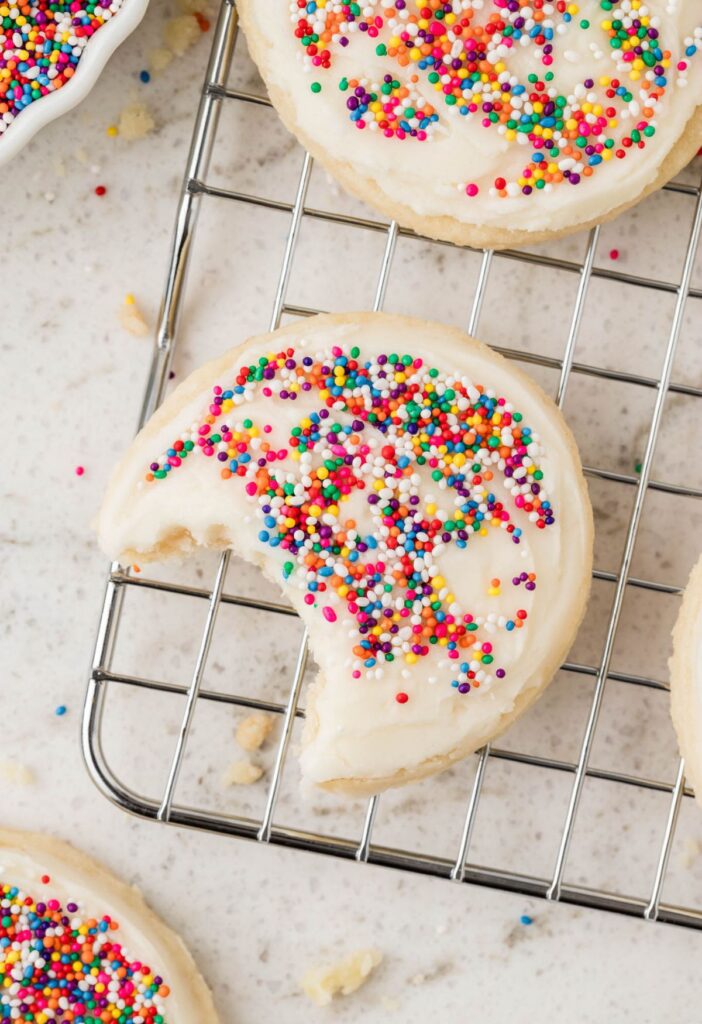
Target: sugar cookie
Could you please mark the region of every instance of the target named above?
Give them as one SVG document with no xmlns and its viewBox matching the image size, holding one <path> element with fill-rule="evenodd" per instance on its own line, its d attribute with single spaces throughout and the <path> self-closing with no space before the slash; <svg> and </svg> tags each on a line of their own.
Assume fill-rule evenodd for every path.
<svg viewBox="0 0 702 1024">
<path fill-rule="evenodd" d="M 147 906 L 137 890 L 116 878 L 92 858 L 68 844 L 44 835 L 0 829 L 0 1019 L 48 1024 L 52 1021 L 142 1021 L 147 1024 L 163 1021 L 172 1024 L 217 1024 L 218 1020 L 210 992 L 182 941 Z"/>
<path fill-rule="evenodd" d="M 532 381 L 509 362 L 456 329 L 399 316 L 363 313 L 319 316 L 251 340 L 193 373 L 150 419 L 115 472 L 98 521 L 99 543 L 110 557 L 141 564 L 204 546 L 233 549 L 277 582 L 306 623 L 320 672 L 308 695 L 302 767 L 305 779 L 334 790 L 367 793 L 439 771 L 504 729 L 547 685 L 570 645 L 587 601 L 592 557 L 592 514 L 575 444 L 560 412 Z"/>
<path fill-rule="evenodd" d="M 582 0 L 578 3 L 541 0 L 378 0 L 362 4 L 331 0 L 238 0 L 237 6 L 251 51 L 283 122 L 347 189 L 388 216 L 424 235 L 475 246 L 500 248 L 537 242 L 609 219 L 669 180 L 694 156 L 702 141 L 702 7 L 686 0 Z"/>
</svg>

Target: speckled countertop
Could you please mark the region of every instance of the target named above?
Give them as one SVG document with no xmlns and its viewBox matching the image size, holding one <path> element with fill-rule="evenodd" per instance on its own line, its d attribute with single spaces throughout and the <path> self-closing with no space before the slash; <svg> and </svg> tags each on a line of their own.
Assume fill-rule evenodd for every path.
<svg viewBox="0 0 702 1024">
<path fill-rule="evenodd" d="M 124 332 L 118 314 L 126 293 L 133 292 L 153 325 L 162 289 L 175 205 L 208 45 L 205 38 L 146 85 L 138 77 L 161 38 L 169 6 L 153 4 L 141 31 L 117 52 L 96 89 L 79 109 L 47 128 L 3 174 L 6 196 L 3 243 L 0 394 L 14 429 L 5 447 L 0 540 L 4 549 L 0 761 L 30 767 L 35 783 L 14 790 L 0 779 L 1 823 L 45 830 L 75 841 L 143 890 L 150 902 L 186 939 L 212 987 L 224 1024 L 280 1019 L 289 1024 L 319 1020 L 457 1024 L 476 1016 L 494 1022 L 696 1021 L 702 990 L 702 934 L 354 864 L 148 824 L 118 812 L 92 787 L 79 754 L 80 713 L 106 569 L 88 528 L 115 458 L 133 433 L 150 356 L 150 341 Z M 175 366 L 177 379 L 203 359 L 267 326 L 288 222 L 286 214 L 216 201 L 203 209 Z M 668 796 L 589 781 L 566 874 L 568 880 L 642 894 L 651 886 Z M 491 761 L 470 859 L 547 876 L 553 861 L 572 776 Z M 576 354 L 577 361 L 658 376 L 674 296 L 594 279 Z M 477 333 L 497 344 L 560 355 L 577 276 L 497 260 Z M 319 221 L 305 223 L 288 293 L 291 302 L 334 309 L 370 305 L 384 236 L 333 230 Z M 593 752 L 593 765 L 671 781 L 677 760 L 665 693 L 609 681 Z M 230 104 L 224 111 L 210 180 L 285 201 L 292 200 L 303 154 L 269 111 Z M 571 382 L 565 406 L 587 463 L 631 474 L 642 450 L 655 392 L 577 374 Z M 385 307 L 466 325 L 480 256 L 401 238 Z M 602 232 L 596 263 L 607 266 L 614 246 L 622 269 L 674 281 L 680 276 L 691 198 L 663 193 Z M 375 839 L 452 856 L 474 764 L 466 764 L 442 779 L 383 797 Z M 106 751 L 123 780 L 156 794 L 182 706 L 128 691 L 111 706 Z M 189 676 L 201 610 L 164 601 L 126 607 L 118 669 L 181 682 Z M 198 712 L 178 796 L 186 804 L 260 812 L 264 787 L 225 792 L 220 774 L 233 757 L 234 712 L 216 705 Z M 701 516 L 692 500 L 654 493 L 646 501 L 633 573 L 679 586 L 696 558 Z M 592 678 L 561 673 L 539 705 L 501 740 L 503 747 L 575 760 L 592 694 Z M 207 668 L 211 685 L 225 689 L 267 660 L 283 695 L 299 626 L 292 621 L 272 637 L 259 619 L 236 619 L 228 608 Z M 626 599 L 613 667 L 665 680 L 668 636 L 678 599 L 633 590 Z M 379 946 L 386 960 L 365 989 L 325 1011 L 308 1005 L 297 984 L 304 970 L 362 945 Z M 667 403 L 654 477 L 702 486 L 702 464 L 685 453 L 700 448 L 700 417 L 692 398 L 679 394 Z M 702 812 L 686 799 L 664 898 L 702 906 Z M 633 489 L 600 480 L 590 483 L 597 516 L 596 566 L 616 572 Z M 293 763 L 282 791 L 279 814 L 284 823 L 315 822 L 339 834 L 359 836 L 364 806 L 299 800 Z M 587 665 L 598 662 L 612 589 L 600 582 L 572 658 Z M 673 379 L 698 386 L 702 380 L 699 302 L 689 303 Z M 106 132 L 135 98 L 147 103 L 157 123 L 153 135 L 131 144 Z M 311 204 L 357 211 L 315 168 L 310 191 Z M 216 561 L 202 557 L 177 572 L 206 586 Z M 528 300 L 510 307 L 496 301 L 505 273 Z M 549 250 L 566 258 L 581 257 L 586 240 L 578 235 Z M 256 81 L 241 45 L 232 74 L 239 85 Z M 354 269 L 350 288 L 328 269 L 331 254 Z M 236 586 L 262 591 L 254 572 L 236 564 Z M 555 371 L 538 369 L 535 375 L 553 391 Z M 702 286 L 702 261 L 698 259 L 694 284 Z M 688 181 L 699 180 L 700 166 L 686 171 Z"/>
</svg>

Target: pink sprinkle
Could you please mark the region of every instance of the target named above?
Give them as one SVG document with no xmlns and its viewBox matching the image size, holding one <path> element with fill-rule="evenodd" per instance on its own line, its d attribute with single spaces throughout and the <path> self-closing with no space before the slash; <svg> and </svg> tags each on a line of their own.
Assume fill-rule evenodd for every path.
<svg viewBox="0 0 702 1024">
<path fill-rule="evenodd" d="M 257 486 L 255 482 L 248 482 L 245 487 L 246 493 L 250 496 L 254 496 L 257 492 Z"/>
<path fill-rule="evenodd" d="M 326 620 L 331 623 L 337 621 L 337 616 L 335 612 L 332 607 L 328 606 L 324 606 L 322 610 L 323 615 Z"/>
<path fill-rule="evenodd" d="M 468 196 L 473 197 L 477 195 L 479 191 L 479 187 L 474 183 L 469 183 L 466 187 L 465 191 Z"/>
<path fill-rule="evenodd" d="M 615 249 L 610 250 L 610 251 L 609 255 L 612 260 L 617 260 L 619 257 L 619 250 Z"/>
<path fill-rule="evenodd" d="M 83 466 L 80 465 L 75 467 L 75 475 L 80 476 L 84 475 L 85 470 Z"/>
<path fill-rule="evenodd" d="M 306 604 L 310 605 L 314 603 L 314 597 L 311 593 L 307 593 L 304 598 L 304 600 Z"/>
</svg>

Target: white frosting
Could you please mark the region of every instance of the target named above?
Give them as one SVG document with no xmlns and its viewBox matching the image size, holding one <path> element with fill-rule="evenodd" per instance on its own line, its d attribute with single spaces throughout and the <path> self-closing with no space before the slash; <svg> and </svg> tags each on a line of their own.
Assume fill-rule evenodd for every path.
<svg viewBox="0 0 702 1024">
<path fill-rule="evenodd" d="M 255 49 L 265 78 L 291 101 L 300 131 L 335 162 L 350 166 L 362 186 L 364 179 L 374 183 L 387 196 L 425 218 L 447 216 L 467 224 L 527 231 L 555 230 L 599 218 L 640 194 L 654 179 L 702 98 L 702 51 L 687 59 L 684 51 L 693 41 L 702 47 L 702 5 L 696 0 L 650 0 L 637 11 L 638 18 L 647 12 L 659 33 L 659 43 L 671 53 L 667 88 L 651 121 L 656 131 L 643 150 L 629 149 L 625 159 L 610 159 L 577 185 L 554 184 L 525 197 L 514 183 L 510 188 L 517 194 L 501 198 L 495 194 L 494 183 L 499 176 L 516 183 L 534 150 L 523 135 L 510 143 L 494 126 L 483 128 L 481 111 L 461 116 L 457 106 L 449 107 L 415 62 L 402 69 L 393 58 L 376 56 L 376 45 L 388 42 L 393 33 L 386 24 L 375 39 L 364 32 L 351 31 L 349 46 L 331 45 L 331 68 L 312 67 L 290 21 L 304 13 L 286 0 L 246 3 L 246 26 L 255 33 Z M 610 14 L 602 11 L 598 0 L 580 0 L 572 21 L 565 25 L 550 2 L 543 9 L 556 26 L 551 67 L 544 67 L 533 45 L 518 45 L 504 53 L 505 70 L 527 85 L 527 74 L 553 72 L 551 87 L 578 107 L 588 101 L 625 108 L 617 126 L 607 130 L 616 143 L 638 123 L 643 102 L 640 84 L 654 73 L 644 67 L 641 80 L 632 82 L 601 26 L 604 18 L 629 17 L 619 4 Z M 351 93 L 338 90 L 341 77 L 363 81 L 373 91 L 388 72 L 404 84 L 412 73 L 419 75 L 418 94 L 435 108 L 440 118 L 429 140 L 385 138 L 380 130 L 359 130 L 349 119 L 346 101 Z M 634 94 L 631 103 L 606 98 L 601 76 L 617 77 Z M 473 6 L 482 25 L 495 10 L 489 0 L 473 0 L 472 5 L 454 0 L 456 13 Z M 360 5 L 364 16 L 382 15 L 390 0 Z M 474 197 L 465 196 L 466 183 L 476 183 L 480 190 Z M 412 0 L 408 0 L 404 16 L 417 10 Z M 596 84 L 589 90 L 582 84 L 590 77 Z M 316 81 L 323 87 L 316 95 L 310 89 Z M 680 60 L 689 64 L 683 72 L 677 70 Z M 583 19 L 591 21 L 589 29 L 579 26 Z M 566 156 L 560 170 L 571 168 Z"/>
<path fill-rule="evenodd" d="M 161 1000 L 165 1020 L 170 1024 L 187 1024 L 196 1019 L 214 1023 L 215 1019 L 210 997 L 180 941 L 147 910 L 138 892 L 119 882 L 80 852 L 47 838 L 0 832 L 0 883 L 15 886 L 39 903 L 56 898 L 71 921 L 99 920 L 106 915 L 119 923 L 118 930 L 108 932 L 110 941 L 121 944 L 130 960 L 147 964 L 155 975 L 160 975 L 171 993 Z M 0 988 L 0 1001 L 14 998 L 11 989 Z M 65 909 L 68 903 L 76 903 L 79 909 L 72 914 Z M 11 836 L 21 836 L 21 842 L 14 846 Z M 41 876 L 49 876 L 50 881 L 44 885 Z"/>
<path fill-rule="evenodd" d="M 137 558 L 165 540 L 186 552 L 194 543 L 228 546 L 263 568 L 290 598 L 309 628 L 312 648 L 326 685 L 317 688 L 302 763 L 305 777 L 317 782 L 343 778 L 380 779 L 467 745 L 480 743 L 512 708 L 520 692 L 543 685 L 556 666 L 550 663 L 564 652 L 587 595 L 591 554 L 591 513 L 576 457 L 557 410 L 520 374 L 487 349 L 444 327 L 395 317 L 365 315 L 363 323 L 341 323 L 334 317 L 315 318 L 280 332 L 273 342 L 259 339 L 195 374 L 158 414 L 159 420 L 138 437 L 114 477 L 98 523 L 100 544 L 111 557 Z M 355 344 L 360 348 L 359 361 L 392 351 L 407 353 L 446 373 L 458 374 L 506 398 L 539 438 L 543 450 L 538 458 L 557 522 L 540 530 L 514 507 L 497 470 L 493 488 L 524 533 L 518 545 L 500 528 L 470 539 L 465 549 L 447 545 L 435 558 L 457 605 L 483 623 L 476 636 L 494 643 L 495 665 L 505 668 L 506 678 L 486 678 L 480 688 L 461 695 L 451 685 L 457 666 L 438 645 L 411 666 L 401 657 L 353 677 L 353 646 L 359 641 L 357 624 L 343 601 L 330 589 L 318 605 L 333 608 L 337 621 L 327 621 L 320 608 L 304 603 L 305 572 L 298 569 L 285 581 L 283 567 L 290 555 L 259 540 L 262 518 L 256 497 L 247 495 L 242 480 L 221 478 L 217 461 L 195 452 L 163 481 L 143 482 L 149 464 L 191 425 L 201 423 L 215 383 L 228 388 L 241 365 L 250 365 L 262 354 L 293 346 L 296 355 L 328 353 L 335 344 L 348 353 Z M 235 411 L 225 414 L 231 425 L 247 417 L 259 424 L 275 424 L 269 438 L 276 449 L 287 444 L 290 430 L 303 416 L 321 407 L 319 395 L 300 393 L 297 402 L 265 399 L 257 392 L 236 418 Z M 354 516 L 361 535 L 378 529 L 357 491 L 341 506 L 340 517 Z M 451 511 L 450 496 L 430 479 L 420 485 L 422 500 Z M 508 632 L 503 626 L 521 608 L 529 614 L 525 627 Z M 529 591 L 511 581 L 522 572 L 537 574 L 536 590 Z M 502 580 L 501 593 L 490 593 L 493 578 Z M 407 704 L 397 703 L 397 692 L 408 694 Z"/>
</svg>

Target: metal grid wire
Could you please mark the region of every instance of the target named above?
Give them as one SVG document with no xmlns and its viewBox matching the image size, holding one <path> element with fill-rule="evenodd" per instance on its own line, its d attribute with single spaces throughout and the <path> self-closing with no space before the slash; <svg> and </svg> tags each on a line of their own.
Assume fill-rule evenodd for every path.
<svg viewBox="0 0 702 1024">
<path fill-rule="evenodd" d="M 573 372 L 655 390 L 655 403 L 638 476 L 587 466 L 588 475 L 636 488 L 619 569 L 617 573 L 595 570 L 593 577 L 616 585 L 599 664 L 565 663 L 564 669 L 596 680 L 577 760 L 566 761 L 489 746 L 481 750 L 463 821 L 456 821 L 455 858 L 442 858 L 372 843 L 379 798 L 370 799 L 359 836 L 349 839 L 283 826 L 274 817 L 293 726 L 305 714 L 298 706 L 307 655 L 306 632 L 299 648 L 286 704 L 203 688 L 203 677 L 221 603 L 251 608 L 273 615 L 295 614 L 285 605 L 224 592 L 230 553 L 222 554 L 212 587 L 205 589 L 131 575 L 116 563 L 110 569 L 85 704 L 82 741 L 89 771 L 104 794 L 123 809 L 149 819 L 376 863 L 462 881 L 702 928 L 702 909 L 673 906 L 660 900 L 682 799 L 693 795 L 686 785 L 682 760 L 672 783 L 590 766 L 590 756 L 607 679 L 666 690 L 666 684 L 633 673 L 611 670 L 612 657 L 627 586 L 664 594 L 678 594 L 678 588 L 629 574 L 647 489 L 700 499 L 702 490 L 651 479 L 651 469 L 667 393 L 702 398 L 702 389 L 671 381 L 671 372 L 687 300 L 702 298 L 702 290 L 691 288 L 693 264 L 702 225 L 702 193 L 699 187 L 673 183 L 665 188 L 689 196 L 694 209 L 680 281 L 676 284 L 594 266 L 599 227 L 592 229 L 582 263 L 509 250 L 500 257 L 577 274 L 578 286 L 561 359 L 500 347 L 503 355 L 560 371 L 555 401 L 562 407 Z M 305 217 L 385 235 L 385 245 L 373 303 L 374 310 L 382 308 L 398 236 L 414 234 L 391 223 L 311 208 L 306 201 L 313 160 L 306 154 L 292 204 L 210 185 L 206 178 L 220 110 L 227 102 L 271 106 L 267 98 L 227 86 L 237 31 L 237 14 L 233 0 L 222 0 L 184 178 L 156 344 L 141 415 L 142 424 L 162 400 L 170 369 L 198 209 L 207 196 L 279 211 L 289 216 L 289 228 L 270 321 L 271 330 L 277 328 L 283 315 L 308 316 L 318 311 L 285 301 L 301 223 Z M 196 706 L 203 700 L 280 713 L 283 725 L 263 814 L 258 820 L 178 805 L 174 798 Z M 660 850 L 649 892 L 638 897 L 565 883 L 564 872 L 583 790 L 587 777 L 669 794 L 667 815 L 660 825 Z M 545 878 L 469 863 L 468 857 L 488 759 L 501 759 L 569 774 L 573 781 L 560 837 L 554 837 L 557 854 L 552 874 Z M 676 298 L 659 379 L 576 362 L 574 356 L 589 286 L 593 276 L 673 294 Z M 124 596 L 133 587 L 207 601 L 208 609 L 189 687 L 113 672 L 111 668 Z M 185 696 L 185 705 L 161 801 L 146 798 L 123 786 L 111 769 L 102 746 L 104 702 L 108 688 L 123 685 Z M 483 251 L 467 330 L 474 334 L 480 317 L 493 260 L 493 252 Z"/>
</svg>

